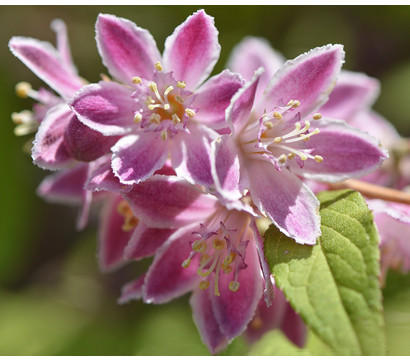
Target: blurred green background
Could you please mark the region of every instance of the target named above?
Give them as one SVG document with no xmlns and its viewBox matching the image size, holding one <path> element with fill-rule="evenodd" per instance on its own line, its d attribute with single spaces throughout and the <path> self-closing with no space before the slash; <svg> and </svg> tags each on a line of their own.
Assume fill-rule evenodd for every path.
<svg viewBox="0 0 410 360">
<path fill-rule="evenodd" d="M 94 216 L 86 230 L 80 233 L 74 231 L 77 209 L 48 204 L 36 196 L 36 188 L 46 172 L 32 165 L 30 156 L 21 150 L 30 137 L 15 138 L 10 116 L 12 112 L 31 108 L 32 102 L 15 97 L 14 86 L 19 81 L 30 81 L 35 89 L 43 84 L 8 51 L 7 44 L 12 35 L 23 35 L 54 42 L 55 38 L 48 25 L 55 18 L 63 19 L 68 27 L 73 56 L 82 76 L 92 82 L 99 81 L 99 74 L 106 71 L 102 65 L 94 42 L 94 22 L 99 12 L 110 13 L 130 19 L 153 34 L 161 51 L 167 35 L 200 6 L 0 6 L 0 12 L 0 138 L 2 170 L 0 180 L 0 355 L 196 355 L 207 354 L 206 347 L 202 345 L 192 320 L 186 297 L 162 306 L 146 305 L 136 302 L 123 306 L 116 305 L 121 286 L 140 272 L 144 264 L 133 264 L 113 274 L 100 274 L 96 262 L 96 240 L 98 216 Z M 383 90 L 374 108 L 396 125 L 402 136 L 410 136 L 410 7 L 404 6 L 204 6 L 207 13 L 214 16 L 222 49 L 215 73 L 221 71 L 234 45 L 247 35 L 266 37 L 286 58 L 292 58 L 314 47 L 330 43 L 340 43 L 345 46 L 346 56 L 345 69 L 364 72 L 381 80 Z M 384 291 L 389 355 L 410 355 L 410 276 L 391 273 Z M 244 354 L 249 350 L 243 339 L 238 339 L 227 349 L 226 354 Z"/>
</svg>

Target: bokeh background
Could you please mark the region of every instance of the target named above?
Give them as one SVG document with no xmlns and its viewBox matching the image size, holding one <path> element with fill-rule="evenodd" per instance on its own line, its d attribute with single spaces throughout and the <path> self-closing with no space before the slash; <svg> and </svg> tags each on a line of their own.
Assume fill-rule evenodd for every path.
<svg viewBox="0 0 410 360">
<path fill-rule="evenodd" d="M 10 116 L 12 112 L 31 108 L 32 102 L 15 97 L 14 86 L 18 81 L 30 81 L 35 89 L 43 84 L 25 66 L 12 56 L 7 47 L 8 40 L 14 35 L 29 36 L 54 43 L 55 39 L 49 25 L 54 18 L 62 18 L 68 27 L 73 56 L 82 76 L 92 82 L 98 81 L 100 73 L 106 72 L 101 63 L 94 41 L 94 23 L 99 12 L 110 13 L 131 19 L 141 27 L 150 29 L 161 51 L 166 38 L 188 15 L 197 10 L 199 6 L 0 6 L 0 156 L 1 162 L 0 183 L 0 355 L 207 355 L 206 347 L 202 345 L 192 320 L 187 296 L 164 306 L 147 305 L 137 302 L 122 306 L 115 304 L 122 285 L 136 276 L 146 264 L 132 264 L 112 274 L 100 274 L 96 260 L 96 247 L 98 207 L 86 230 L 80 233 L 75 231 L 77 209 L 44 203 L 36 194 L 36 187 L 47 172 L 33 166 L 30 156 L 22 148 L 30 148 L 30 137 L 15 137 Z M 264 37 L 287 58 L 292 58 L 314 47 L 330 43 L 340 43 L 345 46 L 346 56 L 345 69 L 364 72 L 381 80 L 382 92 L 374 108 L 396 125 L 402 136 L 410 136 L 410 7 L 404 6 L 204 6 L 207 13 L 214 16 L 222 48 L 221 57 L 213 73 L 221 71 L 234 45 L 247 35 Z M 410 355 L 410 276 L 390 272 L 384 292 L 385 316 L 389 355 Z M 250 349 L 242 338 L 238 338 L 224 354 L 244 354 Z"/>
</svg>

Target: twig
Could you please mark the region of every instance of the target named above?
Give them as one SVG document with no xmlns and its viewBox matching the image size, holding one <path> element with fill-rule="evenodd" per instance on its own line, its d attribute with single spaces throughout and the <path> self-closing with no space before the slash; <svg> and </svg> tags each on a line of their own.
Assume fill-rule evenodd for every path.
<svg viewBox="0 0 410 360">
<path fill-rule="evenodd" d="M 340 183 L 328 184 L 329 188 L 334 190 L 341 189 L 351 189 L 355 190 L 359 192 L 364 196 L 371 198 L 378 199 L 410 205 L 410 193 L 408 193 L 401 191 L 381 186 L 368 183 L 363 181 L 350 179 Z"/>
</svg>

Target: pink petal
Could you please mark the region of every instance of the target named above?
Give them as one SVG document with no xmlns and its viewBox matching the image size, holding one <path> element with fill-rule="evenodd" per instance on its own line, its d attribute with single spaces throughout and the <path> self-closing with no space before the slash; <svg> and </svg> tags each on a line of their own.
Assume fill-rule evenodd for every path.
<svg viewBox="0 0 410 360">
<path fill-rule="evenodd" d="M 128 244 L 124 251 L 124 257 L 127 259 L 133 259 L 138 260 L 142 258 L 154 255 L 156 251 L 170 236 L 174 231 L 173 229 L 150 228 L 141 222 L 140 221 Z"/>
<path fill-rule="evenodd" d="M 121 183 L 130 185 L 136 184 L 149 178 L 153 173 L 164 165 L 168 155 L 168 142 L 162 140 L 158 137 L 158 133 L 141 133 L 138 135 L 128 135 L 119 140 L 112 149 L 113 153 L 112 163 L 112 167 L 115 175 L 119 178 Z"/>
<path fill-rule="evenodd" d="M 287 304 L 282 325 L 282 330 L 287 337 L 296 345 L 301 348 L 303 347 L 306 341 L 307 331 L 306 325 L 304 323 L 300 315 L 296 313 L 294 309 L 293 309 L 288 302 Z"/>
<path fill-rule="evenodd" d="M 321 235 L 320 228 L 319 202 L 315 196 L 308 187 L 299 180 L 297 176 L 284 169 L 277 171 L 270 163 L 263 161 L 255 160 L 249 163 L 248 169 L 251 185 L 251 195 L 255 204 L 279 229 L 283 234 L 296 240 L 297 243 L 304 244 L 315 244 L 317 238 Z"/>
<path fill-rule="evenodd" d="M 342 119 L 348 121 L 354 115 L 360 111 L 368 108 L 372 105 L 379 94 L 380 90 L 380 85 L 377 79 L 369 77 L 365 74 L 346 71 L 342 71 L 338 79 L 335 87 L 331 93 L 328 101 L 318 110 L 327 118 Z"/>
<path fill-rule="evenodd" d="M 400 135 L 391 123 L 379 114 L 370 110 L 366 109 L 358 113 L 348 120 L 348 124 L 361 130 L 367 132 L 376 138 L 380 140 L 383 146 L 387 148 L 392 148 L 400 139 Z"/>
<path fill-rule="evenodd" d="M 69 153 L 68 153 L 64 144 L 64 133 L 71 119 L 75 118 L 75 114 L 71 110 L 66 104 L 60 104 L 53 107 L 47 112 L 45 117 L 41 124 L 34 140 L 32 152 L 32 158 L 35 164 L 45 169 L 60 169 L 68 165 L 73 160 Z"/>
<path fill-rule="evenodd" d="M 131 190 L 123 195 L 129 202 L 135 213 L 144 223 L 151 227 L 170 228 L 180 227 L 195 222 L 199 222 L 207 217 L 214 212 L 217 201 L 214 197 L 201 192 L 200 188 L 178 178 L 173 176 L 154 175 L 146 181 L 136 185 L 132 186 Z"/>
<path fill-rule="evenodd" d="M 97 84 L 92 84 L 84 87 L 77 93 L 75 98 L 71 101 L 70 105 L 78 117 L 80 121 L 92 129 L 100 132 L 105 135 L 122 135 L 130 132 L 133 127 L 134 121 L 134 113 L 137 108 L 135 100 L 131 98 L 132 90 L 126 86 L 113 82 L 102 81 Z"/>
<path fill-rule="evenodd" d="M 155 41 L 152 36 L 147 30 L 137 27 L 132 21 L 112 15 L 106 14 L 99 14 L 96 25 L 96 39 L 99 52 L 105 65 L 113 77 L 127 84 L 132 84 L 131 78 L 137 76 L 148 79 L 151 79 L 155 68 L 154 64 L 162 58 L 157 48 Z"/>
<path fill-rule="evenodd" d="M 148 303 L 152 302 L 157 304 L 167 302 L 192 290 L 198 284 L 200 279 L 196 272 L 198 265 L 198 257 L 195 257 L 187 268 L 182 267 L 183 261 L 187 259 L 191 251 L 191 247 L 189 243 L 192 238 L 191 233 L 198 225 L 192 225 L 180 229 L 174 233 L 162 247 L 157 251 L 152 264 L 147 273 L 144 288 L 144 301 Z"/>
<path fill-rule="evenodd" d="M 264 93 L 264 97 L 258 107 L 258 112 L 262 113 L 265 107 L 270 111 L 273 107 L 282 103 L 286 104 L 291 100 L 299 100 L 301 104 L 297 109 L 301 113 L 302 117 L 309 114 L 317 109 L 327 101 L 329 95 L 333 88 L 342 65 L 344 56 L 342 45 L 328 45 L 323 47 L 317 48 L 299 56 L 293 60 L 287 61 L 276 73 L 270 82 Z"/>
<path fill-rule="evenodd" d="M 64 145 L 70 156 L 78 160 L 87 162 L 92 161 L 100 157 L 109 152 L 111 147 L 119 140 L 120 136 L 105 136 L 99 132 L 91 129 L 78 120 L 77 117 L 72 117 L 68 125 L 64 134 Z"/>
<path fill-rule="evenodd" d="M 145 279 L 145 274 L 143 274 L 135 280 L 124 285 L 122 289 L 122 293 L 120 299 L 119 297 L 118 302 L 119 304 L 123 304 L 127 303 L 132 300 L 138 300 L 142 298 L 143 294 L 143 286 Z"/>
<path fill-rule="evenodd" d="M 80 204 L 82 200 L 84 183 L 87 177 L 88 169 L 88 165 L 83 163 L 84 164 L 79 164 L 71 169 L 65 170 L 52 175 L 47 176 L 41 183 L 37 190 L 37 194 L 49 201 L 66 204 Z"/>
<path fill-rule="evenodd" d="M 82 81 L 77 75 L 73 68 L 67 65 L 53 46 L 49 43 L 26 37 L 13 37 L 9 43 L 9 47 L 13 54 L 17 57 L 32 71 L 40 78 L 63 97 L 68 98 L 72 97 L 77 90 L 84 85 Z"/>
<path fill-rule="evenodd" d="M 226 111 L 226 119 L 227 123 L 230 127 L 233 133 L 240 133 L 242 129 L 246 126 L 250 119 L 250 115 L 254 104 L 255 95 L 257 90 L 260 77 L 263 73 L 263 69 L 258 69 L 255 73 L 251 81 L 247 82 L 232 98 L 229 106 Z"/>
<path fill-rule="evenodd" d="M 191 294 L 190 303 L 192 309 L 194 321 L 200 333 L 202 341 L 208 348 L 212 355 L 216 354 L 225 348 L 229 343 L 228 339 L 222 333 L 220 330 L 219 325 L 215 318 L 211 304 L 211 300 L 209 297 L 209 292 L 197 289 Z"/>
<path fill-rule="evenodd" d="M 228 70 L 226 70 L 221 73 L 211 78 L 201 86 L 197 93 L 197 96 L 194 103 L 199 110 L 196 116 L 197 121 L 214 129 L 226 128 L 225 115 L 225 110 L 229 106 L 232 96 L 243 86 L 243 79 L 237 74 L 232 73 Z"/>
<path fill-rule="evenodd" d="M 275 73 L 282 65 L 284 63 L 284 59 L 282 55 L 274 50 L 266 39 L 262 38 L 248 36 L 243 39 L 233 50 L 227 64 L 227 68 L 234 72 L 242 75 L 247 80 L 251 80 L 255 71 L 261 67 L 265 70 L 261 76 L 259 82 L 259 87 L 256 94 L 257 99 L 261 96 L 269 81 Z"/>
<path fill-rule="evenodd" d="M 242 195 L 240 183 L 240 173 L 239 150 L 233 137 L 229 135 L 225 135 L 216 140 L 212 144 L 212 171 L 215 183 L 215 187 L 218 193 L 224 198 L 231 200 L 238 200 Z"/>
<path fill-rule="evenodd" d="M 220 296 L 210 295 L 215 316 L 219 324 L 221 331 L 228 339 L 232 339 L 240 334 L 244 331 L 253 317 L 257 308 L 259 301 L 262 296 L 263 281 L 260 272 L 259 262 L 255 247 L 253 243 L 252 233 L 248 231 L 248 236 L 244 237 L 250 241 L 246 251 L 245 263 L 249 266 L 240 271 L 238 277 L 240 285 L 239 289 L 235 292 L 229 291 L 229 283 L 232 279 L 232 274 L 228 275 L 221 275 L 219 281 L 219 286 Z M 208 290 L 213 288 L 211 284 Z"/>
<path fill-rule="evenodd" d="M 99 245 L 98 260 L 102 271 L 112 271 L 125 263 L 125 259 L 123 255 L 126 246 L 133 235 L 133 231 L 124 231 L 122 228 L 125 222 L 124 218 L 118 211 L 118 206 L 123 199 L 119 196 L 110 196 L 106 201 L 103 209 L 101 215 L 98 241 Z"/>
<path fill-rule="evenodd" d="M 323 161 L 318 163 L 310 159 L 304 162 L 303 169 L 296 165 L 291 168 L 293 172 L 306 178 L 326 182 L 336 182 L 352 177 L 359 177 L 371 172 L 380 166 L 381 162 L 387 158 L 387 152 L 381 148 L 380 142 L 371 136 L 356 129 L 339 120 L 329 120 L 326 119 L 317 121 L 313 124 L 320 129 L 320 133 L 311 137 L 306 143 L 306 148 L 311 149 L 313 155 L 319 155 L 323 157 Z"/>
<path fill-rule="evenodd" d="M 382 278 L 385 279 L 388 269 L 391 268 L 405 273 L 410 271 L 410 206 L 408 205 L 387 202 L 379 200 L 367 200 L 369 207 L 373 212 L 375 221 L 380 235 L 381 245 L 381 266 Z"/>
<path fill-rule="evenodd" d="M 268 307 L 263 299 L 261 299 L 258 305 L 255 316 L 249 324 L 245 334 L 247 340 L 252 343 L 258 340 L 267 332 L 273 329 L 280 328 L 283 323 L 285 315 L 288 305 L 285 297 L 282 291 L 275 286 L 274 287 L 274 300 L 271 306 Z M 270 280 L 268 281 L 272 284 Z"/>
<path fill-rule="evenodd" d="M 60 56 L 64 63 L 76 73 L 78 72 L 73 62 L 69 43 L 66 25 L 61 19 L 54 19 L 51 23 L 52 30 L 56 33 L 57 39 L 57 49 Z"/>
<path fill-rule="evenodd" d="M 199 185 L 203 185 L 208 187 L 212 185 L 213 181 L 211 171 L 211 147 L 210 143 L 218 134 L 212 130 L 204 126 L 197 124 L 189 127 L 190 134 L 180 132 L 177 137 L 173 139 L 171 151 L 171 159 L 173 167 L 177 175 L 191 182 Z"/>
<path fill-rule="evenodd" d="M 107 191 L 115 193 L 118 193 L 126 187 L 126 186 L 120 183 L 119 179 L 115 176 L 111 167 L 111 158 L 109 158 L 92 172 L 85 185 L 85 189 L 93 191 Z"/>
<path fill-rule="evenodd" d="M 176 28 L 173 34 L 166 39 L 163 57 L 164 65 L 166 71 L 173 71 L 174 78 L 178 80 L 185 81 L 189 90 L 193 90 L 208 77 L 217 61 L 220 53 L 220 46 L 218 42 L 218 32 L 214 24 L 214 19 L 206 14 L 204 10 L 199 10 L 187 18 L 187 20 Z"/>
</svg>

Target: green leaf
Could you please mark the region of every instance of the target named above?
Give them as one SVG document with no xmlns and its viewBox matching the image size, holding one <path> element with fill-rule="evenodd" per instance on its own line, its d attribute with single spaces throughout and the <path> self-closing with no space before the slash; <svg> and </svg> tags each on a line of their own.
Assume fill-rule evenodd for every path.
<svg viewBox="0 0 410 360">
<path fill-rule="evenodd" d="M 264 335 L 261 339 L 252 346 L 248 354 L 252 356 L 310 356 L 312 355 L 307 348 L 302 349 L 298 347 L 288 340 L 288 339 L 281 331 L 277 330 L 272 330 Z"/>
<path fill-rule="evenodd" d="M 332 192 L 322 192 L 318 197 L 321 202 L 321 225 L 322 235 L 315 246 L 300 245 L 285 236 L 272 225 L 265 234 L 265 254 L 276 282 L 292 305 L 300 314 L 306 323 L 336 355 L 383 355 L 385 351 L 385 341 L 380 288 L 378 277 L 379 273 L 379 260 L 378 235 L 373 222 L 373 217 L 361 195 L 356 192 L 343 190 Z"/>
</svg>

